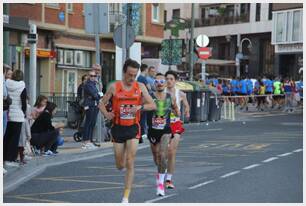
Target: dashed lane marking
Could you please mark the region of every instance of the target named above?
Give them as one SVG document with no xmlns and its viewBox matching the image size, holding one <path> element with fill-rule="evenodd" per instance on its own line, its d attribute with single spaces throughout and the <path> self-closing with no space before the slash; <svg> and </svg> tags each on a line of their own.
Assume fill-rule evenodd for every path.
<svg viewBox="0 0 306 206">
<path fill-rule="evenodd" d="M 288 152 L 290 153 L 286 153 L 278 155 L 279 157 L 283 157 L 288 156 L 294 153 Z"/>
<path fill-rule="evenodd" d="M 219 178 L 226 178 L 230 176 L 236 175 L 237 174 L 241 172 L 238 170 L 237 171 L 231 172 L 224 175 Z"/>
<path fill-rule="evenodd" d="M 261 165 L 259 164 L 255 164 L 242 168 L 245 170 L 251 169 L 257 167 Z"/>
<path fill-rule="evenodd" d="M 299 149 L 292 151 L 295 152 L 295 153 L 303 151 L 303 149 Z"/>
<path fill-rule="evenodd" d="M 261 161 L 265 163 L 273 161 L 279 158 L 277 157 L 274 157 L 267 159 L 263 161 Z"/>
<path fill-rule="evenodd" d="M 145 203 L 151 203 L 161 200 L 174 196 L 178 195 L 176 194 L 170 194 L 172 195 L 168 195 L 156 198 L 151 200 L 145 201 Z"/>
<path fill-rule="evenodd" d="M 188 188 L 189 189 L 195 189 L 202 186 L 209 184 L 214 182 L 214 180 L 209 180 L 211 181 L 207 181 L 193 186 Z"/>
<path fill-rule="evenodd" d="M 23 200 L 31 200 L 33 204 L 33 200 L 34 201 L 45 203 L 68 203 L 67 201 L 63 202 L 65 201 L 59 201 L 46 199 L 38 198 L 25 197 L 21 196 L 13 196 L 9 198 L 13 198 Z"/>
</svg>

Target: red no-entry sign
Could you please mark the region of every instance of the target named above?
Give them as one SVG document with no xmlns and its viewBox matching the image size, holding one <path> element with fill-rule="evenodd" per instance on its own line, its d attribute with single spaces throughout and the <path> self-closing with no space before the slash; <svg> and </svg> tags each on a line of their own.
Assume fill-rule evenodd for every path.
<svg viewBox="0 0 306 206">
<path fill-rule="evenodd" d="M 200 59 L 204 59 L 204 60 L 209 58 L 211 55 L 211 48 L 209 47 L 201 47 L 196 51 L 198 51 L 198 55 Z"/>
</svg>

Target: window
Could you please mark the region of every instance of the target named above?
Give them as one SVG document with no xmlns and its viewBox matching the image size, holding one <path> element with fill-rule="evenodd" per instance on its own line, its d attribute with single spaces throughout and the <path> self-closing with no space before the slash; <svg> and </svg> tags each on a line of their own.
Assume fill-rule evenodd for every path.
<svg viewBox="0 0 306 206">
<path fill-rule="evenodd" d="M 110 3 L 109 6 L 109 10 L 111 13 L 115 12 L 119 12 L 120 8 L 119 9 L 120 5 L 119 3 Z"/>
<path fill-rule="evenodd" d="M 260 3 L 256 3 L 256 21 L 260 21 L 260 16 L 261 10 L 260 12 L 261 8 L 261 4 Z"/>
<path fill-rule="evenodd" d="M 73 12 L 73 3 L 69 3 L 68 2 L 67 7 L 68 12 Z"/>
<path fill-rule="evenodd" d="M 180 9 L 174 9 L 172 14 L 172 18 L 180 18 Z"/>
<path fill-rule="evenodd" d="M 91 67 L 91 52 L 87 51 L 83 51 L 84 56 L 83 54 L 84 60 L 84 67 L 88 68 Z"/>
<path fill-rule="evenodd" d="M 159 4 L 155 3 L 153 3 L 152 6 L 152 21 L 155 22 L 159 22 Z"/>
<path fill-rule="evenodd" d="M 57 63 L 59 64 L 63 64 L 64 62 L 64 54 L 62 49 L 57 49 Z"/>
<path fill-rule="evenodd" d="M 205 13 L 206 15 L 205 10 L 207 10 L 207 8 L 206 8 L 201 8 L 201 19 L 205 19 L 206 17 L 206 16 Z"/>
<path fill-rule="evenodd" d="M 74 54 L 74 61 L 75 65 L 79 66 L 83 66 L 83 52 L 81 51 L 75 51 Z"/>
<path fill-rule="evenodd" d="M 46 3 L 46 6 L 50 7 L 59 8 L 59 3 Z"/>
<path fill-rule="evenodd" d="M 299 37 L 303 36 L 301 35 L 300 34 L 302 26 L 301 21 L 301 11 L 294 11 L 293 14 L 293 26 L 292 37 L 292 41 L 296 41 L 303 40 Z"/>
<path fill-rule="evenodd" d="M 65 64 L 68 65 L 73 65 L 73 51 L 71 50 L 65 50 Z"/>
<path fill-rule="evenodd" d="M 283 41 L 283 37 L 285 34 L 285 26 L 286 24 L 284 23 L 286 18 L 285 17 L 285 13 L 278 13 L 276 16 L 276 42 L 281 42 Z"/>
<path fill-rule="evenodd" d="M 168 11 L 164 10 L 164 23 L 168 22 L 167 21 L 167 12 Z"/>
<path fill-rule="evenodd" d="M 269 3 L 269 5 L 268 12 L 269 10 L 268 16 L 268 20 L 272 20 L 272 3 Z"/>
</svg>

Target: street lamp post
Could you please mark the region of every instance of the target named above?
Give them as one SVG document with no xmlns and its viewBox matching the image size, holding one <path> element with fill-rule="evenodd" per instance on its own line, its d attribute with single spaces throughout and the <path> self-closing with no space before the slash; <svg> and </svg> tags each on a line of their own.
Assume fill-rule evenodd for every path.
<svg viewBox="0 0 306 206">
<path fill-rule="evenodd" d="M 236 76 L 239 77 L 240 77 L 240 60 L 242 53 L 242 46 L 244 41 L 248 41 L 249 44 L 248 47 L 250 49 L 253 47 L 252 44 L 251 40 L 248 38 L 244 38 L 240 41 L 239 41 L 240 39 L 240 35 L 238 35 L 237 42 L 239 42 L 238 46 L 238 54 L 236 54 Z"/>
</svg>

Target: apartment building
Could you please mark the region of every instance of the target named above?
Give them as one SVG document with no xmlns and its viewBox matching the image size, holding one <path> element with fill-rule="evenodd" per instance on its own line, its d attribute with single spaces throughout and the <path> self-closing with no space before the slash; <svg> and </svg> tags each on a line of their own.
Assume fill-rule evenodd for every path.
<svg viewBox="0 0 306 206">
<path fill-rule="evenodd" d="M 272 11 L 273 9 L 273 16 L 272 43 L 275 47 L 275 68 L 274 66 L 275 73 L 279 73 L 283 77 L 289 76 L 299 80 L 300 76 L 299 70 L 303 67 L 303 4 L 289 3 L 279 3 L 277 4 L 273 4 Z"/>
<path fill-rule="evenodd" d="M 195 3 L 195 10 L 194 14 L 195 18 L 194 38 L 203 33 L 209 37 L 210 41 L 208 46 L 212 48 L 212 60 L 207 62 L 207 67 L 206 71 L 211 74 L 216 74 L 220 76 L 227 77 L 236 76 L 237 67 L 235 63 L 236 56 L 239 51 L 239 46 L 242 50 L 242 55 L 240 61 L 240 74 L 255 77 L 261 74 L 274 74 L 274 47 L 271 43 L 272 21 L 272 4 L 268 3 L 235 3 L 209 4 Z M 191 4 L 165 4 L 167 17 L 167 21 L 171 20 L 174 15 L 190 21 L 191 15 Z M 186 40 L 190 38 L 190 33 L 187 29 L 180 32 L 179 38 Z M 194 75 L 200 73 L 200 64 L 196 63 L 194 70 Z M 169 30 L 165 34 L 165 38 L 169 38 Z M 178 68 L 187 69 L 186 65 Z"/>
<path fill-rule="evenodd" d="M 10 3 L 7 16 L 10 20 L 4 24 L 4 30 L 9 32 L 9 43 L 10 63 L 16 68 L 22 69 L 25 73 L 26 84 L 29 84 L 29 46 L 27 43 L 27 35 L 29 31 L 29 23 L 33 23 L 37 25 L 38 40 L 37 45 L 37 93 L 49 95 L 52 94 L 59 94 L 63 95 L 76 93 L 77 87 L 81 82 L 81 77 L 88 72 L 95 61 L 95 42 L 93 36 L 85 32 L 85 27 L 84 4 L 79 3 Z M 160 43 L 163 37 L 163 17 L 164 5 L 155 3 L 153 4 L 140 4 L 140 28 L 135 41 L 142 43 L 142 58 L 158 58 Z M 115 15 L 110 15 L 110 33 L 100 35 L 100 44 L 103 68 L 103 81 L 105 85 L 110 81 L 115 79 L 115 63 L 116 59 L 115 50 L 115 45 L 113 41 L 113 32 L 116 26 L 116 22 L 118 18 L 111 18 Z M 110 13 L 122 12 L 122 4 L 109 4 Z"/>
</svg>

